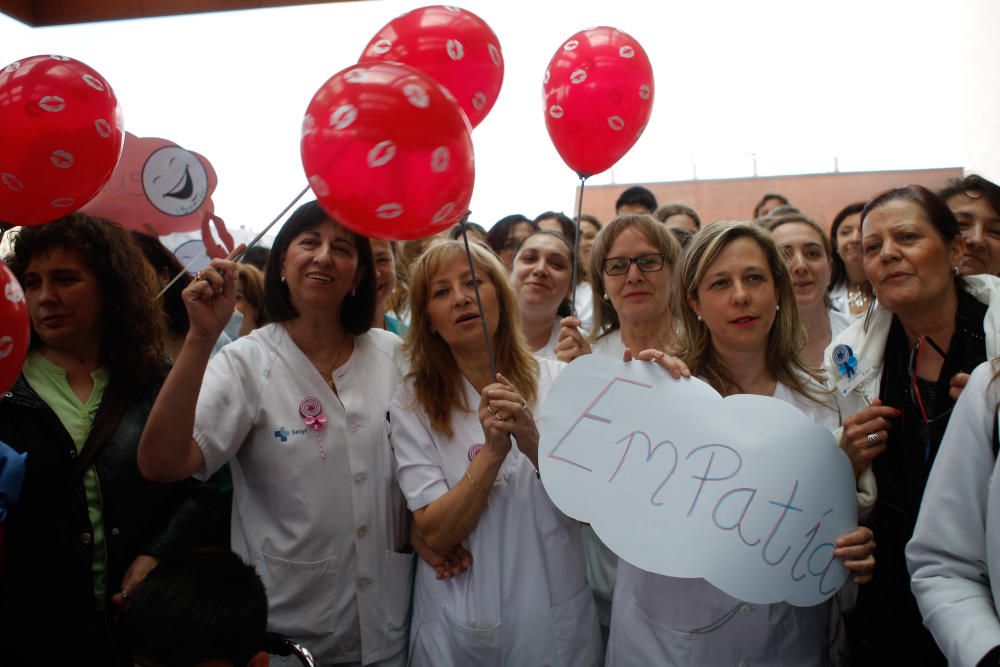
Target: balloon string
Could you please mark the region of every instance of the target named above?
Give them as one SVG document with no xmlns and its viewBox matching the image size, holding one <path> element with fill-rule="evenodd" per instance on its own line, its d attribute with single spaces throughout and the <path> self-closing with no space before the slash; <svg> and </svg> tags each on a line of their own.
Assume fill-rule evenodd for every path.
<svg viewBox="0 0 1000 667">
<path fill-rule="evenodd" d="M 235 262 L 239 262 L 248 250 L 259 242 L 268 231 L 309 191 L 310 187 L 308 184 L 267 226 L 250 241 L 242 251 L 230 259 Z M 180 272 L 172 278 L 172 280 L 158 293 L 157 298 L 162 297 L 168 289 L 182 277 L 199 258 L 196 257 Z"/>
<path fill-rule="evenodd" d="M 474 292 L 483 332 L 489 362 L 492 373 L 492 377 L 495 379 L 498 373 L 483 307 L 478 287 L 478 281 L 476 275 L 475 265 L 471 254 L 471 250 L 467 234 L 468 225 L 466 223 L 470 213 L 467 212 L 460 222 L 468 262 L 470 270 Z"/>
<path fill-rule="evenodd" d="M 581 228 L 581 221 L 583 196 L 586 180 L 589 176 L 580 174 L 580 186 L 577 201 L 575 217 L 576 231 L 574 242 L 572 274 L 572 282 L 573 290 L 571 294 L 570 309 L 573 316 L 577 316 L 577 311 L 575 306 L 576 300 L 576 287 L 579 279 L 578 275 Z"/>
</svg>

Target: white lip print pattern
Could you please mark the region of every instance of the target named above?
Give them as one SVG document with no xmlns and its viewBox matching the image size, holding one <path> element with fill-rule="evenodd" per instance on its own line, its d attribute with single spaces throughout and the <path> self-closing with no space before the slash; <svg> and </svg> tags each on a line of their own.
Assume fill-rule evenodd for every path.
<svg viewBox="0 0 1000 667">
<path fill-rule="evenodd" d="M 573 72 L 570 77 L 570 81 L 574 84 L 578 84 L 584 82 L 587 78 L 587 72 L 582 69 L 578 69 Z"/>
<path fill-rule="evenodd" d="M 628 45 L 623 45 L 619 50 L 619 55 L 623 58 L 629 59 L 635 56 L 635 50 L 632 46 Z"/>
<path fill-rule="evenodd" d="M 446 48 L 448 55 L 453 61 L 461 60 L 464 56 L 464 47 L 459 40 L 452 38 L 447 41 Z"/>
<path fill-rule="evenodd" d="M 549 109 L 549 114 L 551 118 L 557 119 L 561 119 L 564 115 L 564 111 L 562 107 L 558 105 L 552 105 Z"/>
<path fill-rule="evenodd" d="M 306 114 L 303 119 L 301 131 L 301 136 L 304 137 L 312 134 L 315 130 L 315 118 L 310 114 Z"/>
<path fill-rule="evenodd" d="M 12 303 L 17 303 L 25 301 L 23 291 L 18 286 L 13 283 L 8 283 L 5 287 L 5 296 L 6 300 Z"/>
<path fill-rule="evenodd" d="M 488 46 L 488 50 L 491 60 L 495 65 L 499 66 L 501 62 L 501 58 L 499 50 L 494 44 L 490 43 Z"/>
<path fill-rule="evenodd" d="M 454 203 L 450 202 L 446 204 L 433 216 L 432 221 L 435 224 L 441 224 L 451 216 L 455 208 Z"/>
<path fill-rule="evenodd" d="M 70 58 L 65 56 L 57 55 L 50 55 L 49 57 L 54 60 L 65 62 L 70 60 Z"/>
<path fill-rule="evenodd" d="M 74 158 L 72 154 L 64 150 L 54 150 L 50 156 L 50 160 L 55 167 L 62 169 L 67 169 L 73 166 L 74 162 Z"/>
<path fill-rule="evenodd" d="M 381 39 L 372 44 L 371 51 L 373 54 L 380 55 L 387 53 L 391 49 L 392 45 L 391 41 L 387 39 Z"/>
<path fill-rule="evenodd" d="M 487 99 L 485 93 L 480 91 L 474 94 L 472 98 L 472 105 L 474 109 L 478 110 L 482 110 L 486 103 Z"/>
<path fill-rule="evenodd" d="M 543 77 L 543 84 L 548 84 L 550 79 L 550 71 L 546 70 Z"/>
<path fill-rule="evenodd" d="M 369 152 L 367 158 L 367 163 L 369 167 L 373 168 L 382 166 L 386 164 L 394 158 L 396 154 L 396 145 L 390 140 L 385 140 L 375 145 Z"/>
<path fill-rule="evenodd" d="M 86 74 L 82 76 L 83 81 L 92 88 L 98 91 L 105 91 L 105 85 L 99 80 L 90 74 Z"/>
<path fill-rule="evenodd" d="M 378 207 L 375 213 L 376 217 L 385 220 L 390 220 L 399 217 L 403 212 L 403 207 L 397 203 L 387 203 Z"/>
<path fill-rule="evenodd" d="M 353 69 L 344 74 L 344 81 L 351 83 L 361 83 L 367 80 L 368 76 L 367 70 L 361 69 Z"/>
<path fill-rule="evenodd" d="M 403 88 L 403 93 L 411 104 L 418 108 L 427 108 L 430 103 L 430 99 L 426 90 L 420 85 L 416 83 L 408 83 Z"/>
<path fill-rule="evenodd" d="M 349 104 L 345 104 L 336 108 L 331 114 L 329 119 L 329 123 L 332 128 L 336 130 L 343 130 L 350 126 L 356 121 L 358 114 L 357 108 L 353 105 Z"/>
<path fill-rule="evenodd" d="M 647 84 L 643 84 L 639 90 L 639 95 L 641 99 L 646 100 L 650 99 L 651 95 L 651 87 Z"/>
<path fill-rule="evenodd" d="M 94 124 L 97 132 L 102 138 L 109 138 L 112 132 L 111 127 L 108 121 L 104 119 L 97 119 Z"/>
<path fill-rule="evenodd" d="M 74 197 L 62 197 L 52 200 L 50 203 L 51 206 L 58 208 L 65 208 L 71 206 L 74 202 Z"/>
<path fill-rule="evenodd" d="M 579 45 L 578 40 L 569 40 L 564 46 L 564 50 L 568 51 L 572 51 L 576 49 Z"/>
<path fill-rule="evenodd" d="M 329 187 L 323 178 L 318 175 L 313 175 L 308 178 L 308 180 L 315 194 L 319 197 L 327 197 L 330 193 Z"/>
<path fill-rule="evenodd" d="M 5 172 L 0 175 L 0 179 L 7 188 L 14 192 L 19 192 L 24 188 L 23 184 L 13 173 Z"/>
<path fill-rule="evenodd" d="M 38 106 L 43 110 L 49 112 L 60 112 L 64 110 L 66 106 L 66 104 L 63 98 L 58 96 L 45 96 L 38 102 Z"/>
<path fill-rule="evenodd" d="M 430 167 L 432 172 L 437 173 L 443 173 L 447 168 L 450 161 L 450 152 L 448 148 L 444 146 L 442 146 L 435 149 L 432 154 Z"/>
<path fill-rule="evenodd" d="M 4 336 L 0 338 L 0 359 L 4 359 L 12 353 L 13 349 L 13 340 L 11 336 Z"/>
<path fill-rule="evenodd" d="M 624 121 L 621 117 L 616 115 L 608 118 L 608 123 L 610 128 L 615 131 L 621 131 L 625 125 Z"/>
<path fill-rule="evenodd" d="M 20 68 L 21 64 L 19 61 L 14 61 L 16 62 L 11 63 L 5 67 L 2 73 L 12 73 L 16 71 Z"/>
</svg>

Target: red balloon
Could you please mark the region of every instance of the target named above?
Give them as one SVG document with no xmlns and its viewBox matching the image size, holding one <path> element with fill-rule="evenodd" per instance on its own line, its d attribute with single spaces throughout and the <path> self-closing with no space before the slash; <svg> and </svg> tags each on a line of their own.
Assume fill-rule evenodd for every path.
<svg viewBox="0 0 1000 667">
<path fill-rule="evenodd" d="M 641 45 L 626 33 L 611 27 L 599 27 L 578 32 L 561 46 L 550 61 L 543 83 L 546 127 L 555 147 L 566 164 L 583 178 L 605 171 L 622 158 L 640 137 L 649 119 L 653 103 L 654 85 L 651 63 Z"/>
<path fill-rule="evenodd" d="M 63 56 L 43 55 L 15 61 L 0 71 L 0 220 L 19 225 L 38 225 L 60 218 L 80 208 L 96 195 L 109 179 L 121 154 L 124 137 L 121 112 L 113 90 L 103 77 L 84 63 Z"/>
<path fill-rule="evenodd" d="M 464 9 L 448 6 L 428 6 L 411 11 L 398 17 L 382 28 L 367 45 L 359 62 L 388 61 L 403 63 L 423 71 L 453 94 L 473 127 L 477 126 L 491 110 L 499 94 L 504 74 L 504 63 L 499 41 L 490 27 L 476 15 Z"/>
<path fill-rule="evenodd" d="M 421 238 L 445 230 L 465 214 L 472 194 L 474 179 L 473 150 L 468 122 L 450 93 L 420 71 L 402 64 L 377 62 L 354 65 L 334 75 L 315 94 L 308 107 L 302 127 L 301 153 L 305 173 L 320 204 L 332 217 L 360 234 L 381 239 L 402 240 Z"/>
<path fill-rule="evenodd" d="M 16 381 L 28 351 L 31 333 L 28 309 L 22 289 L 14 275 L 1 260 L 0 263 L 0 399 Z"/>
</svg>

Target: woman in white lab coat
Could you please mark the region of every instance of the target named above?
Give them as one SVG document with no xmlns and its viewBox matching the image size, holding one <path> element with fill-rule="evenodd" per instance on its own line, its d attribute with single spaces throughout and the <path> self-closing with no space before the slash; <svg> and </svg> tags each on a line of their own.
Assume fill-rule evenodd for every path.
<svg viewBox="0 0 1000 667">
<path fill-rule="evenodd" d="M 789 402 L 826 427 L 833 429 L 840 423 L 831 397 L 824 392 L 820 374 L 801 360 L 802 338 L 795 298 L 786 265 L 768 232 L 750 223 L 733 222 L 708 225 L 694 236 L 675 273 L 675 298 L 684 326 L 686 340 L 681 356 L 691 370 L 725 396 L 742 393 L 770 396 Z M 735 599 L 701 579 L 682 579 L 650 573 L 620 560 L 613 604 L 607 662 L 608 666 L 741 664 L 794 666 L 822 665 L 827 663 L 829 603 L 807 609 L 783 603 L 758 605 Z M 838 538 L 835 554 L 862 584 L 875 564 L 870 555 L 874 547 L 871 531 L 863 527 Z"/>
<path fill-rule="evenodd" d="M 411 271 L 411 325 L 405 346 L 411 355 L 411 372 L 390 406 L 391 438 L 397 461 L 399 482 L 417 525 L 431 549 L 446 553 L 462 542 L 472 554 L 472 567 L 461 575 L 441 582 L 432 567 L 421 561 L 416 572 L 409 656 L 414 666 L 525 665 L 587 666 L 597 664 L 599 639 L 594 604 L 586 584 L 579 525 L 556 509 L 546 494 L 537 472 L 538 420 L 542 404 L 561 364 L 531 356 L 520 328 L 516 299 L 501 262 L 485 248 L 470 246 L 477 276 L 473 278 L 462 244 L 449 240 L 426 251 Z M 498 373 L 491 371 L 481 318 L 473 288 L 476 280 Z"/>
<path fill-rule="evenodd" d="M 284 225 L 273 244 L 265 279 L 265 307 L 272 322 L 231 344 L 209 361 L 210 348 L 232 312 L 238 271 L 234 263 L 218 259 L 183 292 L 191 323 L 182 351 L 155 404 L 139 445 L 139 466 L 145 476 L 159 481 L 211 475 L 229 460 L 234 482 L 232 549 L 258 570 L 269 596 L 268 629 L 292 637 L 310 648 L 322 664 L 403 665 L 405 661 L 413 556 L 408 552 L 408 517 L 396 481 L 385 416 L 387 406 L 402 376 L 401 342 L 393 333 L 370 328 L 375 304 L 375 281 L 370 242 L 332 221 L 314 201 L 299 208 Z"/>
</svg>

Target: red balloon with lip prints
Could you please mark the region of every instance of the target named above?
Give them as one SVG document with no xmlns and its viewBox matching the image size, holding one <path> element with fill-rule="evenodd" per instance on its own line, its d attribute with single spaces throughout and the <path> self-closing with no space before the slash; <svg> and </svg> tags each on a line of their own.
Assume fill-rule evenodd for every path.
<svg viewBox="0 0 1000 667">
<path fill-rule="evenodd" d="M 62 217 L 80 208 L 96 195 L 109 179 L 121 155 L 124 137 L 121 112 L 116 96 L 107 81 L 94 70 L 83 63 L 65 56 L 40 55 L 13 62 L 0 71 L 0 220 L 17 225 L 40 225 Z"/>
<path fill-rule="evenodd" d="M 22 289 L 14 275 L 2 261 L 0 261 L 0 401 L 17 379 L 29 348 L 31 332 L 28 309 Z"/>
<path fill-rule="evenodd" d="M 354 65 L 336 74 L 317 91 L 309 105 L 302 126 L 301 153 L 305 174 L 321 206 L 336 220 L 362 235 L 389 240 L 405 240 L 425 237 L 449 228 L 465 214 L 473 192 L 474 176 L 473 149 L 468 122 L 450 93 L 417 69 L 397 63 L 379 62 Z"/>
<path fill-rule="evenodd" d="M 498 38 L 492 30 L 481 18 L 464 9 L 448 6 L 428 6 L 411 11 L 398 17 L 382 28 L 367 45 L 359 62 L 384 61 L 399 62 L 419 69 L 443 86 L 453 94 L 474 128 L 486 117 L 499 95 L 504 73 L 504 62 Z"/>
<path fill-rule="evenodd" d="M 628 34 L 611 27 L 599 27 L 578 32 L 562 44 L 552 58 L 543 78 L 544 108 L 546 127 L 552 141 L 564 162 L 581 176 L 590 176 L 607 170 L 626 154 L 643 132 L 651 114 L 654 91 L 653 73 L 649 59 L 640 44 Z"/>
</svg>

